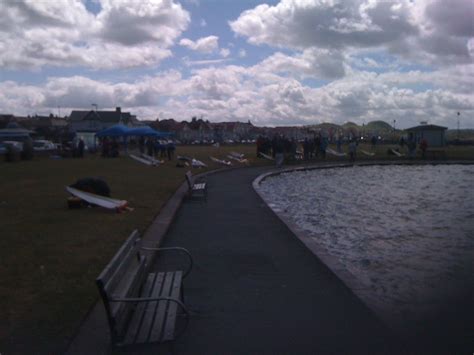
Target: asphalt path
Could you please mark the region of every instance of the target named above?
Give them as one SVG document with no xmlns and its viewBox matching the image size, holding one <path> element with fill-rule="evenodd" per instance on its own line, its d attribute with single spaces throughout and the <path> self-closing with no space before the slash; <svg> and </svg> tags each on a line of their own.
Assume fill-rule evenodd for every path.
<svg viewBox="0 0 474 355">
<path fill-rule="evenodd" d="M 266 170 L 261 168 L 237 169 L 208 176 L 208 202 L 184 201 L 165 238 L 163 246 L 179 246 L 187 248 L 193 256 L 196 264 L 193 271 L 184 281 L 186 303 L 191 311 L 190 321 L 184 332 L 174 342 L 157 345 L 147 345 L 130 349 L 130 353 L 211 354 L 243 354 L 366 353 L 395 353 L 404 352 L 404 347 L 394 335 L 313 253 L 309 251 L 273 213 L 253 190 L 252 181 Z M 167 258 L 160 258 L 154 268 L 159 269 L 169 267 Z"/>
</svg>

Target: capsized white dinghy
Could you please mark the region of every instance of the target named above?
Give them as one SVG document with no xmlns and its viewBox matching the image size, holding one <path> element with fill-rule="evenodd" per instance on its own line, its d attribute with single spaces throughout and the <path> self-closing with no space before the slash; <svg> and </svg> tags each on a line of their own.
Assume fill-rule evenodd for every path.
<svg viewBox="0 0 474 355">
<path fill-rule="evenodd" d="M 272 156 L 265 154 L 261 152 L 259 152 L 260 156 L 261 156 L 266 159 L 271 160 L 273 161 L 274 159 Z"/>
<path fill-rule="evenodd" d="M 391 152 L 397 156 L 399 157 L 403 157 L 405 155 L 399 152 L 394 149 L 391 149 Z"/>
<path fill-rule="evenodd" d="M 192 158 L 191 163 L 192 167 L 199 167 L 197 168 L 203 167 L 207 167 L 207 165 L 201 161 L 196 159 Z"/>
<path fill-rule="evenodd" d="M 238 162 L 243 164 L 248 163 L 248 159 L 243 158 L 239 158 L 235 156 L 229 155 L 227 157 L 232 160 L 234 160 Z"/>
<path fill-rule="evenodd" d="M 232 152 L 229 153 L 229 155 L 235 157 L 239 159 L 243 159 L 245 158 L 245 154 L 232 151 Z"/>
<path fill-rule="evenodd" d="M 364 154 L 368 156 L 374 156 L 375 154 L 376 153 L 366 151 L 361 149 L 360 151 Z"/>
<path fill-rule="evenodd" d="M 182 156 L 178 155 L 177 158 L 178 160 L 191 162 L 193 159 L 192 157 L 186 156 Z"/>
<path fill-rule="evenodd" d="M 149 160 L 132 154 L 129 154 L 129 157 L 137 161 L 150 166 L 156 165 Z"/>
<path fill-rule="evenodd" d="M 164 160 L 158 160 L 153 157 L 143 153 L 141 156 L 143 158 L 150 161 L 151 162 L 155 165 L 159 165 L 164 163 Z"/>
<path fill-rule="evenodd" d="M 81 199 L 91 204 L 92 204 L 109 209 L 114 209 L 118 211 L 122 211 L 126 209 L 131 210 L 128 206 L 128 202 L 125 200 L 119 200 L 108 197 L 102 196 L 87 192 L 76 189 L 66 185 L 66 190 L 72 195 Z"/>
<path fill-rule="evenodd" d="M 346 153 L 340 153 L 330 148 L 326 148 L 326 152 L 332 155 L 340 157 L 346 156 Z"/>
<path fill-rule="evenodd" d="M 229 161 L 219 159 L 212 156 L 208 157 L 214 162 L 219 163 L 219 164 L 229 166 L 233 164 Z"/>
</svg>

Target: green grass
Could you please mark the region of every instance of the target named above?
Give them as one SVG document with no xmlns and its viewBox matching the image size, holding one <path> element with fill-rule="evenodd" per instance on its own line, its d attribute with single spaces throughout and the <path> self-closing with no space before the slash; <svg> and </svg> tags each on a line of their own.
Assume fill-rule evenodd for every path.
<svg viewBox="0 0 474 355">
<path fill-rule="evenodd" d="M 137 228 L 143 232 L 150 224 L 162 206 L 182 182 L 186 170 L 175 167 L 176 160 L 159 167 L 149 167 L 126 157 L 115 159 L 104 159 L 97 156 L 89 156 L 84 159 L 72 159 L 52 160 L 46 157 L 13 163 L 0 162 L 0 299 L 0 352 L 5 354 L 20 353 L 62 353 L 85 315 L 99 297 L 94 282 L 96 277 L 133 229 Z M 68 210 L 66 202 L 68 195 L 63 187 L 73 183 L 79 178 L 92 176 L 105 178 L 112 191 L 112 197 L 128 200 L 134 211 L 119 214 L 100 208 L 85 208 L 77 210 Z M 223 159 L 230 151 L 244 152 L 251 160 L 250 165 L 272 164 L 268 161 L 255 159 L 255 145 L 243 146 L 224 146 L 220 148 L 195 146 L 178 147 L 176 154 L 192 156 L 209 163 L 209 170 L 219 167 L 208 159 L 209 154 Z M 474 147 L 449 147 L 446 152 L 449 159 L 474 159 Z M 377 146 L 376 157 L 366 157 L 367 160 L 390 159 L 400 159 L 386 154 L 387 146 Z M 327 160 L 348 160 L 328 156 Z"/>
<path fill-rule="evenodd" d="M 62 353 L 83 318 L 98 297 L 94 280 L 133 229 L 144 231 L 158 213 L 161 207 L 183 181 L 186 170 L 175 166 L 176 161 L 168 162 L 159 167 L 150 167 L 126 157 L 111 159 L 90 156 L 84 159 L 72 159 L 52 160 L 47 157 L 13 163 L 0 162 L 0 223 L 1 227 L 0 250 L 0 296 L 2 300 L 0 311 L 0 353 Z M 99 208 L 68 209 L 66 202 L 68 195 L 64 187 L 73 183 L 80 177 L 103 177 L 110 187 L 113 197 L 127 200 L 134 211 L 120 214 Z M 191 155 L 209 163 L 209 169 L 218 168 L 206 158 L 211 154 L 223 159 L 228 151 L 237 150 L 253 156 L 255 147 L 178 147 L 177 154 Z"/>
</svg>

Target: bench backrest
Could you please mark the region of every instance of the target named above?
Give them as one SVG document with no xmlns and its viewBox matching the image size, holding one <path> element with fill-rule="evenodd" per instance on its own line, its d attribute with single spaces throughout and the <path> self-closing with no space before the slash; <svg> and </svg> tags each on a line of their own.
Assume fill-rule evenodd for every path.
<svg viewBox="0 0 474 355">
<path fill-rule="evenodd" d="M 193 189 L 193 185 L 194 185 L 192 173 L 189 171 L 187 172 L 186 172 L 185 176 L 188 184 L 189 190 L 192 190 Z"/>
<path fill-rule="evenodd" d="M 103 300 L 112 334 L 113 341 L 115 342 L 122 337 L 132 311 L 133 304 L 129 302 L 113 302 L 114 298 L 134 297 L 138 295 L 145 276 L 145 268 L 146 258 L 140 251 L 140 236 L 136 229 L 129 237 L 98 277 L 96 281 L 99 291 Z"/>
</svg>

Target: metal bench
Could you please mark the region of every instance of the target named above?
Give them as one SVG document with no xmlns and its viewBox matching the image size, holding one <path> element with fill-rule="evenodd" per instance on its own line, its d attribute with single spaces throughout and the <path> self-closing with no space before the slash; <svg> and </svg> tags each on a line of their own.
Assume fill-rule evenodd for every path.
<svg viewBox="0 0 474 355">
<path fill-rule="evenodd" d="M 188 197 L 191 198 L 195 197 L 200 198 L 201 198 L 207 201 L 207 183 L 205 182 L 195 182 L 195 180 L 190 171 L 188 171 L 185 175 L 186 180 L 188 185 Z"/>
<path fill-rule="evenodd" d="M 138 343 L 161 342 L 172 340 L 185 329 L 189 318 L 189 313 L 184 303 L 183 285 L 182 281 L 189 273 L 193 264 L 192 257 L 185 248 L 152 248 L 142 247 L 138 231 L 134 231 L 95 281 L 97 285 L 104 304 L 111 333 L 111 338 L 113 346 L 120 346 Z M 185 271 L 147 272 L 147 259 L 142 250 L 161 252 L 177 251 L 185 254 L 189 260 L 189 265 Z"/>
</svg>

